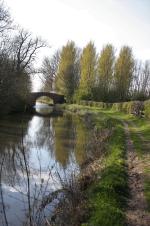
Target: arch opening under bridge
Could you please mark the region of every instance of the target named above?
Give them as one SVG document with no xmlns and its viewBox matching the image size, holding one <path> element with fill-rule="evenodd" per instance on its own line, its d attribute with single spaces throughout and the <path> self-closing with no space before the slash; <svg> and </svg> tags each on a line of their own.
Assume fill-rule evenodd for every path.
<svg viewBox="0 0 150 226">
<path fill-rule="evenodd" d="M 32 92 L 29 96 L 27 106 L 27 110 L 33 110 L 33 109 L 36 104 L 36 100 L 37 102 L 38 98 L 43 97 L 48 97 L 53 100 L 53 105 L 58 104 L 62 104 L 66 102 L 64 95 L 59 94 L 51 92 Z"/>
</svg>

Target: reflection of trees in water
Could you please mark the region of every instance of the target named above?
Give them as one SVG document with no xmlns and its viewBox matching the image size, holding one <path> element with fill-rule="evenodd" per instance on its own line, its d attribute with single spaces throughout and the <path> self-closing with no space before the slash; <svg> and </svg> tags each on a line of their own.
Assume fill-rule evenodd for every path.
<svg viewBox="0 0 150 226">
<path fill-rule="evenodd" d="M 7 216 L 6 212 L 5 211 L 5 205 L 3 195 L 3 186 L 6 185 L 13 188 L 17 185 L 18 189 L 20 184 L 22 185 L 23 180 L 20 172 L 24 172 L 25 165 L 23 159 L 23 154 L 21 151 L 23 134 L 27 133 L 29 118 L 27 117 L 22 120 L 22 117 L 9 117 L 5 118 L 4 118 L 0 120 L 0 161 L 0 188 L 2 212 L 1 221 L 4 225 L 8 225 Z M 28 160 L 28 150 L 26 153 L 26 157 Z M 23 176 L 24 178 L 24 173 Z"/>
<path fill-rule="evenodd" d="M 4 118 L 0 120 L 0 152 L 2 152 L 7 149 L 15 149 L 18 144 L 20 143 L 22 136 L 22 131 L 24 132 L 24 136 L 27 132 L 28 127 L 28 123 L 30 119 L 29 117 L 23 117 L 23 118 L 19 115 L 17 116 L 9 116 Z"/>
<path fill-rule="evenodd" d="M 5 203 L 5 198 L 9 197 L 12 199 L 20 198 L 15 202 L 22 202 L 21 209 L 24 205 L 25 210 L 23 211 L 27 213 L 27 219 L 25 225 L 32 225 L 33 219 L 35 212 L 35 199 L 38 203 L 39 196 L 41 198 L 45 191 L 47 186 L 47 181 L 45 187 L 43 182 L 41 178 L 37 176 L 41 184 L 36 189 L 36 184 L 33 185 L 33 181 L 35 173 L 36 172 L 32 172 L 32 168 L 29 162 L 30 146 L 30 142 L 25 142 L 29 139 L 28 135 L 27 137 L 29 117 L 23 117 L 23 118 L 19 116 L 18 118 L 12 117 L 8 117 L 0 121 L 0 170 L 0 208 L 1 210 L 0 225 L 12 225 L 7 218 L 7 216 L 9 220 L 5 206 L 7 206 L 10 204 Z M 41 174 L 41 172 L 37 172 L 37 175 Z M 21 222 L 16 224 L 21 226 Z M 16 222 L 12 222 L 13 226 Z M 12 188 L 14 192 L 11 192 Z M 17 198 L 15 194 L 18 194 Z M 19 216 L 15 213 L 18 218 Z"/>
<path fill-rule="evenodd" d="M 22 120 L 20 116 L 16 118 L 15 116 L 13 117 L 8 117 L 2 120 L 0 120 L 0 158 L 3 159 L 3 181 L 13 184 L 17 182 L 14 181 L 18 181 L 19 175 L 17 175 L 17 168 L 20 168 L 22 160 L 21 161 L 22 157 L 20 151 L 22 144 L 22 137 L 24 133 L 24 136 L 27 132 L 29 119 L 30 118 L 26 117 Z"/>
<path fill-rule="evenodd" d="M 16 155 L 14 155 L 18 158 L 15 163 L 14 168 L 11 168 L 11 173 L 7 171 L 8 157 L 8 151 L 7 153 L 3 153 L 0 163 L 1 168 L 0 173 L 0 192 L 1 216 L 0 225 L 7 225 L 12 225 L 7 223 L 11 221 L 7 220 L 8 215 L 7 217 L 7 214 L 6 206 L 8 206 L 8 205 L 5 201 L 5 197 L 8 188 L 9 187 L 13 188 L 14 191 L 20 194 L 18 200 L 15 200 L 20 202 L 22 202 L 21 207 L 24 206 L 24 213 L 26 217 L 23 219 L 19 219 L 21 220 L 17 225 L 21 226 L 19 225 L 33 226 L 35 222 L 39 225 L 38 223 L 44 221 L 44 209 L 43 212 L 40 208 L 42 201 L 46 195 L 48 190 L 49 185 L 49 181 L 51 176 L 51 170 L 50 168 L 47 172 L 47 181 L 45 181 L 42 177 L 42 171 L 38 172 L 38 180 L 34 183 L 33 184 L 34 176 L 34 172 L 32 172 L 32 170 L 28 160 L 28 154 L 25 147 L 23 143 L 22 144 L 21 148 L 20 146 L 19 154 L 17 150 L 16 151 Z M 8 186 L 6 190 L 4 184 L 8 184 Z M 14 198 L 12 192 L 11 197 L 12 198 L 16 199 L 15 195 Z M 17 219 L 17 223 L 18 222 L 19 216 L 18 217 L 16 212 Z M 9 163 L 11 163 L 11 158 L 9 158 Z M 7 177 L 7 181 L 5 180 Z"/>
<path fill-rule="evenodd" d="M 38 158 L 39 168 L 34 169 L 30 162 L 29 156 L 33 146 L 37 151 L 35 155 L 38 155 L 38 151 L 43 149 L 47 150 L 51 157 L 54 159 L 66 170 L 69 163 L 75 160 L 70 158 L 73 156 L 76 158 L 76 162 L 80 165 L 86 157 L 86 150 L 87 133 L 87 129 L 82 120 L 77 117 L 66 115 L 61 118 L 35 118 L 35 124 L 32 128 L 33 119 L 28 125 L 28 118 L 23 119 L 23 123 L 20 118 L 14 119 L 14 117 L 10 117 L 10 119 L 2 120 L 0 122 L 0 163 L 2 167 L 0 176 L 2 182 L 1 187 L 1 191 L 3 194 L 4 189 L 3 184 L 6 184 L 22 195 L 24 201 L 25 211 L 28 215 L 27 220 L 25 225 L 32 225 L 32 221 L 40 222 L 44 221 L 44 212 L 40 210 L 39 206 L 40 206 L 44 197 L 50 193 L 52 189 L 52 179 L 57 169 L 49 164 L 49 168 L 43 172 L 41 167 L 40 156 Z M 35 128 L 37 125 L 36 131 L 29 131 Z M 5 209 L 3 208 L 3 214 Z M 7 225 L 5 220 L 5 225 Z M 2 201 L 2 194 L 1 198 Z"/>
<path fill-rule="evenodd" d="M 89 138 L 89 134 L 87 128 L 87 127 L 83 121 L 83 119 L 81 120 L 82 119 L 77 117 L 75 118 L 76 132 L 76 142 L 75 155 L 77 163 L 80 165 L 86 160 L 87 143 L 90 137 Z"/>
<path fill-rule="evenodd" d="M 75 146 L 74 142 L 75 140 L 75 126 L 71 115 L 67 115 L 62 118 L 57 118 L 53 119 L 53 126 L 55 133 L 54 139 L 55 151 L 55 155 L 56 161 L 58 161 L 65 169 L 68 163 L 71 151 L 73 151 Z"/>
<path fill-rule="evenodd" d="M 54 136 L 55 144 L 55 157 L 58 162 L 65 168 L 68 164 L 70 155 L 73 153 L 78 164 L 81 165 L 86 158 L 87 144 L 89 138 L 89 134 L 87 126 L 85 124 L 81 118 L 70 115 L 66 115 L 62 118 L 58 118 L 53 120 L 53 125 L 55 133 L 55 138 Z"/>
<path fill-rule="evenodd" d="M 0 169 L 1 167 L 0 175 L 0 198 L 1 216 L 0 225 L 8 225 L 7 215 L 7 211 L 5 211 L 5 205 L 4 201 L 3 196 L 7 196 L 6 192 L 10 193 L 9 188 L 14 190 L 15 192 L 11 194 L 12 198 L 16 192 L 22 196 L 22 202 L 21 206 L 25 208 L 24 212 L 27 213 L 27 218 L 24 225 L 32 225 L 38 214 L 38 222 L 42 221 L 44 216 L 44 212 L 39 211 L 39 207 L 42 200 L 48 190 L 50 191 L 49 186 L 52 168 L 51 170 L 50 166 L 43 176 L 41 167 L 40 156 L 39 159 L 39 169 L 34 170 L 31 165 L 29 161 L 29 155 L 31 150 L 31 146 L 30 146 L 32 142 L 27 134 L 28 124 L 28 120 L 24 121 L 16 120 L 13 121 L 11 116 L 11 120 L 6 120 L 0 121 L 0 140 L 1 144 L 0 149 Z M 39 135 L 36 140 L 38 140 L 37 144 L 42 146 L 44 143 L 45 137 L 47 137 L 46 143 L 50 142 L 49 138 L 53 136 L 50 135 L 51 127 L 49 122 L 44 120 L 42 121 L 41 126 L 38 131 L 36 135 L 40 134 Z M 46 174 L 46 182 L 44 177 Z M 20 221 L 17 225 L 21 225 Z M 39 141 L 39 136 L 41 139 Z"/>
<path fill-rule="evenodd" d="M 52 154 L 53 149 L 54 137 L 54 133 L 52 123 L 53 118 L 49 118 L 35 117 L 35 120 L 37 120 L 37 129 L 35 129 L 34 134 L 31 138 L 29 133 L 26 139 L 26 144 L 31 147 L 36 147 L 38 149 L 48 149 L 50 154 Z M 31 127 L 32 129 L 32 126 Z"/>
<path fill-rule="evenodd" d="M 2 172 L 3 168 L 4 156 L 0 159 L 0 201 L 1 199 L 0 206 L 0 213 L 2 213 L 2 215 L 0 219 L 0 223 L 4 225 L 5 224 L 7 226 L 8 224 L 7 218 L 5 205 L 4 200 L 3 194 L 2 183 Z"/>
<path fill-rule="evenodd" d="M 72 154 L 74 155 L 78 164 L 81 165 L 86 157 L 86 145 L 88 138 L 88 131 L 86 125 L 81 118 L 70 115 L 65 115 L 64 117 L 58 118 L 37 118 L 37 129 L 34 134 L 30 138 L 30 133 L 27 134 L 27 130 L 29 132 L 28 126 L 32 128 L 32 126 L 28 123 L 30 118 L 24 118 L 22 121 L 20 117 L 16 118 L 12 117 L 0 121 L 0 157 L 5 153 L 5 163 L 3 167 L 5 168 L 5 177 L 2 179 L 11 181 L 15 183 L 14 180 L 15 179 L 17 183 L 19 177 L 16 169 L 21 169 L 25 167 L 22 164 L 22 155 L 21 151 L 22 145 L 22 131 L 24 136 L 24 141 L 26 148 L 26 158 L 29 159 L 29 154 L 32 147 L 39 149 L 43 149 L 48 150 L 50 155 L 54 158 L 54 154 L 57 162 L 59 162 L 65 169 L 69 163 L 69 159 Z"/>
</svg>

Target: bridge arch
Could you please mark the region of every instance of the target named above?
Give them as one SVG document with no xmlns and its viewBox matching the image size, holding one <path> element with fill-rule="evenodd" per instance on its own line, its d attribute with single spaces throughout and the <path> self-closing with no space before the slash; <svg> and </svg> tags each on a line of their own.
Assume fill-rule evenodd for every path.
<svg viewBox="0 0 150 226">
<path fill-rule="evenodd" d="M 50 104 L 50 105 L 54 105 L 54 99 L 53 99 L 48 95 L 39 95 L 41 96 L 36 96 L 35 100 L 35 104 L 37 104 L 37 102 L 41 102 L 42 104 L 43 100 L 47 100 L 46 103 L 47 104 L 51 103 Z"/>
<path fill-rule="evenodd" d="M 66 102 L 65 99 L 64 95 L 56 94 L 58 93 L 48 92 L 32 92 L 29 97 L 27 105 L 27 109 L 29 110 L 33 109 L 34 105 L 35 107 L 36 101 L 37 99 L 44 96 L 48 97 L 53 100 L 54 105 L 57 104 L 62 104 Z"/>
</svg>

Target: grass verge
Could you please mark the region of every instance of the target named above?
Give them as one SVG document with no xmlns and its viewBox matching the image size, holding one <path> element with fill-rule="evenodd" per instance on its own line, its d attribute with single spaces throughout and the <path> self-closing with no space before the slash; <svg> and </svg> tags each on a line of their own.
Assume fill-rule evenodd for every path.
<svg viewBox="0 0 150 226">
<path fill-rule="evenodd" d="M 133 116 L 134 115 L 127 114 L 111 111 L 106 111 L 106 114 L 108 114 L 112 117 L 127 121 L 129 126 L 131 137 L 134 146 L 137 154 L 143 163 L 144 172 L 143 177 L 144 175 L 144 193 L 147 201 L 148 207 L 149 212 L 150 210 L 150 164 L 149 166 L 150 158 L 150 120 L 147 118 L 141 118 Z"/>
<path fill-rule="evenodd" d="M 150 164 L 149 166 L 150 158 L 150 121 L 144 118 L 145 119 L 140 119 L 136 118 L 132 120 L 132 123 L 135 123 L 133 124 L 129 124 L 129 126 L 131 133 L 131 137 L 136 150 L 138 155 L 141 159 L 143 162 L 144 174 L 144 193 L 147 201 L 148 207 L 149 212 L 150 210 Z"/>
<path fill-rule="evenodd" d="M 125 164 L 125 147 L 124 130 L 121 124 L 116 119 L 115 124 L 115 130 L 113 135 L 110 140 L 108 148 L 108 152 L 107 156 L 105 160 L 105 166 L 102 172 L 98 172 L 98 179 L 88 190 L 90 213 L 89 220 L 82 226 L 92 226 L 90 225 L 99 226 L 99 225 L 106 226 L 125 226 L 125 216 L 124 211 L 126 204 L 126 199 L 128 195 L 127 171 Z"/>
<path fill-rule="evenodd" d="M 129 124 L 129 127 L 134 146 L 138 155 L 142 161 L 144 158 L 144 191 L 150 211 L 150 168 L 148 164 L 150 153 L 149 147 L 145 149 L 144 140 L 150 143 L 150 124 L 148 119 L 135 117 L 135 116 L 111 110 L 107 110 L 101 109 L 97 107 L 93 107 L 77 105 L 70 105 L 65 107 L 66 110 L 82 115 L 90 113 L 94 115 L 94 121 L 97 127 L 101 126 L 101 121 L 107 118 L 111 118 L 111 122 L 114 120 L 115 131 L 109 143 L 108 150 L 108 154 L 105 160 L 105 167 L 103 171 L 99 172 L 97 177 L 100 178 L 87 190 L 88 194 L 88 201 L 90 210 L 90 214 L 89 218 L 85 224 L 82 224 L 82 226 L 100 226 L 98 225 L 107 226 L 121 226 L 125 225 L 125 219 L 124 210 L 126 203 L 126 198 L 128 194 L 127 177 L 127 170 L 125 164 L 125 138 L 124 129 L 119 121 L 124 120 Z M 144 138 L 141 141 L 140 135 Z"/>
<path fill-rule="evenodd" d="M 107 152 L 106 157 L 104 161 L 104 166 L 103 170 L 97 173 L 97 179 L 85 192 L 87 193 L 88 199 L 89 213 L 89 217 L 87 221 L 81 226 L 100 226 L 98 225 L 107 226 L 125 226 L 125 217 L 124 210 L 126 206 L 126 200 L 128 196 L 127 168 L 125 164 L 125 139 L 124 128 L 119 120 L 111 117 L 111 112 L 103 112 L 96 107 L 86 107 L 75 105 L 71 105 L 66 107 L 67 110 L 77 113 L 81 115 L 90 113 L 93 114 L 94 122 L 96 127 L 102 127 L 102 121 L 108 122 L 107 123 L 106 127 L 113 126 L 114 128 L 113 134 L 110 139 L 107 148 Z"/>
</svg>

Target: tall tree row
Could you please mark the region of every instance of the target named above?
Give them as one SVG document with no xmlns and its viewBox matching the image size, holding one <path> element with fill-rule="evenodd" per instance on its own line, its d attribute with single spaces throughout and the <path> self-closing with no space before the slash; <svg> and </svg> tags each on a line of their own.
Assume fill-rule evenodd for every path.
<svg viewBox="0 0 150 226">
<path fill-rule="evenodd" d="M 116 102 L 139 99 L 143 100 L 150 97 L 150 61 L 146 61 L 144 64 L 135 60 L 133 55 L 132 50 L 129 46 L 123 46 L 120 51 L 117 58 L 115 55 L 115 50 L 113 45 L 109 44 L 105 45 L 98 56 L 96 49 L 93 42 L 89 42 L 83 49 L 82 51 L 78 51 L 78 49 L 73 41 L 70 41 L 63 47 L 59 54 L 59 58 L 56 54 L 50 59 L 45 59 L 43 63 L 43 67 L 45 71 L 46 76 L 44 81 L 47 85 L 49 80 L 53 83 L 53 89 L 51 85 L 46 87 L 50 90 L 52 89 L 65 95 L 65 96 L 69 102 L 80 100 L 89 100 L 109 102 Z"/>
<path fill-rule="evenodd" d="M 65 45 L 59 53 L 59 57 L 55 55 L 50 59 L 45 59 L 43 63 L 43 67 L 46 75 L 44 82 L 47 86 L 49 80 L 54 84 L 46 87 L 49 91 L 52 90 L 64 94 L 68 102 L 80 100 L 88 100 L 110 102 L 117 102 L 131 100 L 142 100 L 146 99 L 150 97 L 150 61 L 146 61 L 145 63 L 137 62 L 134 58 L 132 50 L 129 46 L 123 46 L 120 51 L 117 57 L 115 55 L 115 48 L 110 43 L 104 46 L 99 54 L 97 54 L 96 49 L 93 42 L 89 42 L 83 49 L 82 51 L 78 51 L 78 49 L 72 40 Z M 53 62 L 57 62 L 56 64 Z M 55 67 L 52 65 L 56 65 Z"/>
</svg>

